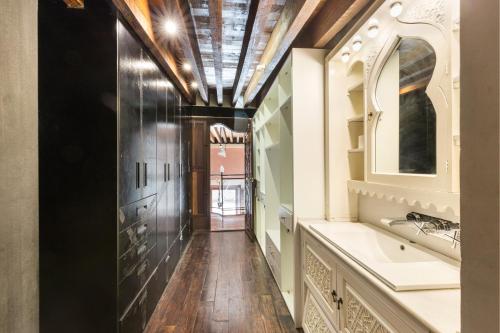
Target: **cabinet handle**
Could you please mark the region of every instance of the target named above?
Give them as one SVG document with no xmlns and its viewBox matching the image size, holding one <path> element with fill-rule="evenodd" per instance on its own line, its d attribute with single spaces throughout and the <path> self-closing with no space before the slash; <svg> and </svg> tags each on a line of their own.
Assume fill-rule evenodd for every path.
<svg viewBox="0 0 500 333">
<path fill-rule="evenodd" d="M 138 162 L 136 162 L 136 189 L 140 188 L 140 163 Z"/>
<path fill-rule="evenodd" d="M 343 303 L 343 302 L 342 298 L 339 298 L 337 302 L 337 309 L 340 310 L 340 308 Z"/>
<path fill-rule="evenodd" d="M 167 180 L 170 181 L 170 163 L 168 163 L 167 166 Z"/>
<path fill-rule="evenodd" d="M 337 294 L 335 290 L 332 290 L 331 294 L 332 296 L 333 302 L 336 303 L 337 303 L 338 299 Z"/>
<path fill-rule="evenodd" d="M 164 164 L 164 182 L 168 181 L 167 180 L 167 166 L 165 162 Z"/>
<path fill-rule="evenodd" d="M 147 163 L 144 163 L 144 187 L 148 186 L 147 185 Z"/>
</svg>

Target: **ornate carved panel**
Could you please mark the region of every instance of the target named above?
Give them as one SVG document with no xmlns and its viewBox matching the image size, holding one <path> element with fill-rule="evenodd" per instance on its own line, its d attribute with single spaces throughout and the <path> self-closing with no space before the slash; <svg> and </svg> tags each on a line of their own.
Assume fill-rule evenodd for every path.
<svg viewBox="0 0 500 333">
<path fill-rule="evenodd" d="M 308 296 L 304 307 L 304 314 L 303 325 L 307 333 L 321 333 L 334 332 L 329 327 L 326 322 L 325 316 L 321 314 L 319 307 L 309 294 Z"/>
<path fill-rule="evenodd" d="M 366 307 L 361 300 L 356 297 L 348 287 L 346 289 L 344 304 L 345 308 L 345 324 L 347 332 L 352 333 L 391 333 L 391 331 L 385 327 L 371 311 Z"/>
<path fill-rule="evenodd" d="M 333 300 L 331 295 L 332 287 L 332 269 L 328 266 L 321 260 L 318 257 L 312 250 L 306 247 L 305 252 L 305 272 L 313 284 L 321 294 L 327 303 L 333 308 Z"/>
<path fill-rule="evenodd" d="M 400 19 L 402 22 L 409 23 L 420 23 L 424 22 L 442 26 L 444 26 L 446 22 L 446 8 L 444 0 L 420 0 L 417 5 L 412 6 L 405 12 L 403 14 Z"/>
</svg>

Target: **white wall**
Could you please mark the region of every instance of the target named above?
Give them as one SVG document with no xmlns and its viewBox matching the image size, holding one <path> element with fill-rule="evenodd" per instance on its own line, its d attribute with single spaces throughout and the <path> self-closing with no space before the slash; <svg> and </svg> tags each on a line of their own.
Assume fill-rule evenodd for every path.
<svg viewBox="0 0 500 333">
<path fill-rule="evenodd" d="M 0 0 L 0 156 L 0 332 L 19 333 L 27 333 L 38 332 L 38 149 L 37 46 L 37 0 Z"/>
</svg>

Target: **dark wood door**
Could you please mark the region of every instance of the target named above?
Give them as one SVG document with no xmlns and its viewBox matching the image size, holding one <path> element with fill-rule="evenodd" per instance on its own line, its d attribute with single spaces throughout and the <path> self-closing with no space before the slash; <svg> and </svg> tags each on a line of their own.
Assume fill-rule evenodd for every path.
<svg viewBox="0 0 500 333">
<path fill-rule="evenodd" d="M 251 120 L 248 123 L 248 129 L 246 134 L 245 147 L 245 229 L 248 236 L 253 240 L 255 239 L 254 224 L 253 218 L 254 196 L 254 191 L 255 181 L 253 177 L 253 166 L 252 125 Z"/>
<path fill-rule="evenodd" d="M 158 257 L 159 259 L 163 258 L 168 248 L 167 226 L 168 212 L 168 203 L 167 188 L 168 184 L 167 175 L 167 143 L 168 139 L 167 126 L 167 89 L 163 84 L 158 84 L 157 107 L 157 180 L 157 226 L 158 230 L 157 239 L 157 245 Z"/>
<path fill-rule="evenodd" d="M 167 205 L 167 227 L 168 249 L 173 245 L 175 240 L 178 235 L 178 230 L 175 215 L 176 192 L 175 191 L 175 166 L 176 162 L 175 157 L 176 144 L 175 139 L 175 92 L 169 88 L 167 98 L 167 125 L 166 129 L 167 139 L 167 196 L 168 200 Z"/>
<path fill-rule="evenodd" d="M 142 163 L 141 140 L 141 103 L 140 99 L 141 95 L 140 91 L 141 87 L 141 75 L 140 68 L 133 65 L 141 62 L 141 49 L 139 45 L 132 36 L 126 29 L 118 29 L 118 58 L 119 74 L 118 78 L 119 86 L 119 150 L 119 190 L 120 188 L 119 198 L 120 206 L 124 206 L 137 200 L 141 199 L 142 178 L 141 177 Z"/>
<path fill-rule="evenodd" d="M 142 147 L 144 156 L 142 173 L 143 185 L 143 197 L 147 197 L 156 193 L 156 182 L 157 178 L 156 165 L 157 143 L 157 84 L 159 77 L 159 71 L 146 69 L 142 71 Z M 149 56 L 143 52 L 143 63 L 152 63 L 151 67 L 155 66 Z"/>
</svg>

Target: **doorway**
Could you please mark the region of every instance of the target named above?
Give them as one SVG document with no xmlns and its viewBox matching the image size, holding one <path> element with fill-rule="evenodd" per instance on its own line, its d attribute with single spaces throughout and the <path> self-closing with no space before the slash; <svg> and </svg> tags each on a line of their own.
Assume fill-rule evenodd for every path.
<svg viewBox="0 0 500 333">
<path fill-rule="evenodd" d="M 209 184 L 210 202 L 210 231 L 226 231 L 245 230 L 246 206 L 247 194 L 245 189 L 246 173 L 245 163 L 246 133 L 234 131 L 222 124 L 215 124 L 210 127 L 210 180 Z"/>
</svg>

